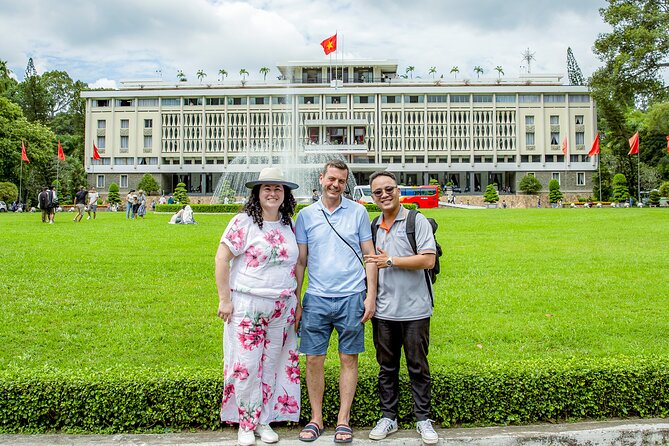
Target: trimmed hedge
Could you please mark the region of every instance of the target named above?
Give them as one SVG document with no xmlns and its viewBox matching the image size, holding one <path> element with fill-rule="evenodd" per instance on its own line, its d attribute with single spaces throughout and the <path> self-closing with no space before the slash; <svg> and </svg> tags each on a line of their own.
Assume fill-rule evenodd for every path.
<svg viewBox="0 0 669 446">
<path fill-rule="evenodd" d="M 243 207 L 243 204 L 235 203 L 237 204 L 191 204 L 192 212 L 211 213 L 239 213 Z M 155 211 L 158 212 L 163 212 L 174 213 L 181 209 L 183 205 L 179 204 L 157 204 Z M 366 204 L 364 205 L 368 212 L 380 212 L 380 208 L 374 204 Z M 296 205 L 296 213 L 305 207 L 309 206 L 310 204 L 301 203 Z M 403 206 L 409 209 L 415 209 L 418 207 L 414 204 L 406 204 Z"/>
<path fill-rule="evenodd" d="M 465 424 L 469 425 L 510 424 L 573 420 L 587 418 L 638 417 L 666 417 L 669 413 L 669 359 L 665 358 L 619 358 L 579 359 L 566 362 L 548 361 L 507 364 L 483 364 L 476 366 L 432 367 L 433 418 L 444 426 Z M 38 373 L 2 372 L 0 378 L 0 432 L 43 432 L 57 430 L 72 432 L 96 432 L 101 433 L 220 428 L 219 412 L 223 385 L 222 370 L 191 370 L 81 371 L 69 372 L 46 369 Z M 379 417 L 376 369 L 361 369 L 351 422 L 355 426 L 372 426 Z M 324 408 L 324 420 L 327 425 L 335 425 L 339 401 L 337 368 L 329 365 L 326 369 Z M 409 427 L 414 422 L 411 393 L 406 375 L 402 375 L 399 421 L 402 426 Z M 308 422 L 310 411 L 303 375 L 302 384 L 302 422 Z"/>
</svg>

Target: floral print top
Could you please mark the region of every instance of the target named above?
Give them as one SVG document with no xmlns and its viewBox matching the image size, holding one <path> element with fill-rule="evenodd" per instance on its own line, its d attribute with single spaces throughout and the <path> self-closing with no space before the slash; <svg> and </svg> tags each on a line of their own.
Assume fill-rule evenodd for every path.
<svg viewBox="0 0 669 446">
<path fill-rule="evenodd" d="M 254 223 L 252 218 L 243 212 L 234 216 L 228 225 L 221 239 L 221 243 L 225 243 L 229 248 L 235 257 L 231 262 L 230 279 L 230 286 L 232 290 L 268 298 L 277 299 L 277 290 L 281 297 L 287 297 L 294 293 L 296 288 L 295 269 L 298 253 L 297 243 L 292 228 L 279 222 L 264 221 L 262 230 Z"/>
</svg>

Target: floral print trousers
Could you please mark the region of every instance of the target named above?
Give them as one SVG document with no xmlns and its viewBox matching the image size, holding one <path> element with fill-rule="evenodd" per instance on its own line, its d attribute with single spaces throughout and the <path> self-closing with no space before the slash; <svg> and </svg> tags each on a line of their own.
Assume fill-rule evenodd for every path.
<svg viewBox="0 0 669 446">
<path fill-rule="evenodd" d="M 298 421 L 300 412 L 300 370 L 297 349 L 297 336 L 294 329 L 296 299 L 294 294 L 284 298 L 270 299 L 232 291 L 232 298 L 234 310 L 231 321 L 225 324 L 224 333 L 224 392 L 221 408 L 221 421 L 239 423 L 240 427 L 247 430 L 254 430 L 258 424 L 266 424 L 277 421 Z"/>
</svg>

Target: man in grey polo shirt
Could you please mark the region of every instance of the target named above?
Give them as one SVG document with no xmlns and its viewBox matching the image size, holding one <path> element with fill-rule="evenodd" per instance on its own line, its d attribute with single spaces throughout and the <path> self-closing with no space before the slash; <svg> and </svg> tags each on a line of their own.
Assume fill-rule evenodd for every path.
<svg viewBox="0 0 669 446">
<path fill-rule="evenodd" d="M 413 250 L 407 237 L 406 222 L 408 211 L 400 205 L 400 193 L 395 176 L 390 172 L 383 171 L 373 173 L 370 177 L 370 186 L 374 201 L 382 211 L 376 236 L 376 254 L 365 256 L 366 263 L 375 263 L 378 268 L 378 287 L 376 311 L 372 321 L 374 342 L 377 360 L 380 366 L 379 377 L 379 394 L 382 417 L 369 435 L 369 439 L 380 440 L 397 430 L 397 418 L 399 399 L 399 370 L 402 347 L 405 354 L 414 400 L 414 411 L 417 421 L 417 430 L 426 444 L 438 443 L 438 436 L 432 426 L 429 416 L 431 408 L 431 380 L 428 359 L 430 318 L 432 314 L 431 284 L 427 281 L 423 270 L 433 268 L 436 256 L 436 246 L 430 223 L 422 214 L 416 214 L 415 231 L 417 254 Z"/>
</svg>

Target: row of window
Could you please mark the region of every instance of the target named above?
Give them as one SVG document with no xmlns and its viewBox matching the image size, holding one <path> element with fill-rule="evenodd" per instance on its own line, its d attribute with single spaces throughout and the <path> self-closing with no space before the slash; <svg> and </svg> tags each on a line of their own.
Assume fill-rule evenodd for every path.
<svg viewBox="0 0 669 446">
<path fill-rule="evenodd" d="M 129 120 L 127 119 L 121 119 L 120 122 L 120 128 L 123 129 L 128 129 L 129 127 Z M 97 128 L 100 129 L 106 129 L 106 125 L 107 121 L 102 119 L 98 120 L 97 121 Z M 144 119 L 144 128 L 153 128 L 153 119 Z"/>
<path fill-rule="evenodd" d="M 422 103 L 426 101 L 430 103 L 517 103 L 540 103 L 543 95 L 543 103 L 563 103 L 567 100 L 571 103 L 590 103 L 590 95 L 574 94 L 495 94 L 444 94 L 440 95 L 381 95 L 381 103 Z M 201 106 L 205 103 L 210 106 L 229 105 L 248 105 L 288 104 L 292 102 L 292 96 L 244 97 L 227 97 L 218 97 L 171 98 L 121 99 L 115 99 L 115 107 L 133 107 L 136 101 L 138 106 L 142 107 L 173 106 Z M 320 96 L 301 95 L 296 97 L 299 104 L 319 104 Z M 328 104 L 345 104 L 349 100 L 347 95 L 339 96 L 326 96 L 324 101 Z M 375 95 L 353 95 L 353 103 L 375 103 Z M 110 107 L 111 99 L 98 99 L 93 101 L 93 107 Z"/>
<path fill-rule="evenodd" d="M 144 135 L 143 140 L 143 148 L 148 149 L 153 148 L 153 137 L 150 135 Z M 129 149 L 129 136 L 121 135 L 119 143 L 120 143 L 120 149 Z M 97 136 L 97 149 L 106 149 L 106 136 Z"/>
</svg>

